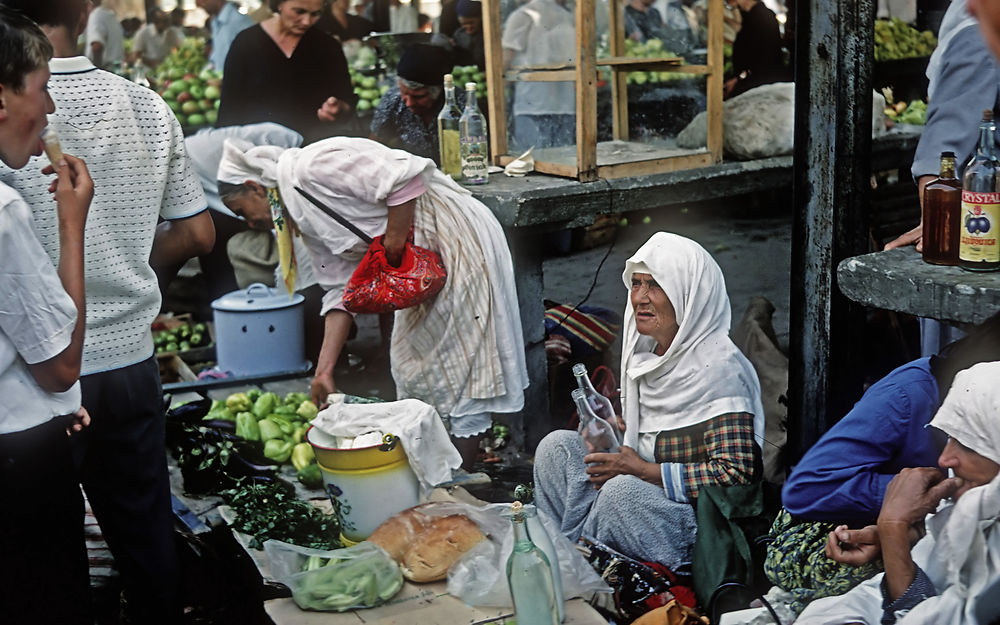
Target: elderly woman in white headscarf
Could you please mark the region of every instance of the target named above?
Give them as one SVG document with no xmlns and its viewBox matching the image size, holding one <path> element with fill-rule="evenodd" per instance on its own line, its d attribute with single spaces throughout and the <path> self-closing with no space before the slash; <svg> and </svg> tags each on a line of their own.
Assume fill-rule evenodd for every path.
<svg viewBox="0 0 1000 625">
<path fill-rule="evenodd" d="M 523 390 L 528 384 L 520 319 L 517 313 L 512 261 L 501 227 L 489 210 L 426 159 L 364 139 L 336 137 L 301 148 L 256 147 L 233 139 L 226 142 L 218 174 L 222 202 L 256 229 L 276 229 L 285 281 L 294 280 L 294 256 L 282 242 L 290 229 L 300 232 L 311 259 L 318 282 L 326 291 L 321 312 L 325 317 L 325 333 L 311 391 L 318 406 L 336 389 L 332 371 L 346 340 L 353 317 L 342 305 L 344 288 L 368 247 L 362 240 L 295 191 L 298 186 L 373 238 L 381 234 L 389 262 L 397 265 L 411 230 L 414 244 L 438 252 L 448 273 L 445 285 L 433 300 L 396 312 L 390 349 L 391 369 L 399 398 L 417 398 L 435 407 L 450 426 L 450 432 L 467 468 L 475 458 L 479 436 L 491 426 L 491 413 L 513 413 L 523 408 Z"/>
<path fill-rule="evenodd" d="M 621 374 L 624 444 L 617 453 L 588 453 L 577 433 L 563 430 L 554 432 L 542 439 L 535 454 L 536 503 L 540 509 L 557 520 L 567 538 L 589 537 L 638 559 L 658 562 L 674 570 L 690 562 L 696 527 L 693 505 L 701 486 L 749 484 L 761 475 L 760 449 L 754 439 L 762 440 L 764 417 L 757 374 L 729 337 L 731 313 L 722 272 L 710 255 L 696 242 L 671 233 L 656 233 L 626 263 L 623 280 L 630 293 L 626 308 Z"/>
<path fill-rule="evenodd" d="M 996 602 L 987 589 L 1000 578 L 1000 426 L 1000 362 L 981 363 L 957 374 L 945 400 L 929 425 L 945 432 L 950 438 L 938 461 L 941 469 L 953 471 L 954 477 L 946 478 L 940 470 L 928 467 L 904 469 L 888 486 L 877 524 L 854 532 L 849 538 L 857 543 L 842 542 L 839 547 L 841 561 L 865 562 L 881 555 L 886 571 L 843 595 L 813 601 L 795 622 L 808 625 L 843 623 L 894 624 L 995 623 L 1000 615 L 1000 611 L 987 612 L 984 600 Z M 939 503 L 950 496 L 955 503 L 939 509 Z M 926 530 L 926 535 L 911 549 L 913 542 Z"/>
</svg>

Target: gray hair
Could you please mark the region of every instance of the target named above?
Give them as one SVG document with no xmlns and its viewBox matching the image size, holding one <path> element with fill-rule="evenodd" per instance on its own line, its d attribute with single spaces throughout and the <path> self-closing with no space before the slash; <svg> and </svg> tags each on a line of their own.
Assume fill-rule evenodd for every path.
<svg viewBox="0 0 1000 625">
<path fill-rule="evenodd" d="M 415 90 L 426 90 L 431 97 L 436 100 L 441 95 L 442 87 L 438 85 L 426 85 L 419 82 L 406 79 L 401 77 L 397 77 L 400 84 L 408 89 Z"/>
</svg>

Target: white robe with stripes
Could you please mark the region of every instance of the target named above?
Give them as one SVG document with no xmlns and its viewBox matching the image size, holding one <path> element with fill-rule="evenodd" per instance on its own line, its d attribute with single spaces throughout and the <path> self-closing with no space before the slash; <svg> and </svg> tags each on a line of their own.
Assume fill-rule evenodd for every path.
<svg viewBox="0 0 1000 625">
<path fill-rule="evenodd" d="M 373 238 L 385 232 L 390 207 L 412 197 L 413 181 L 419 175 L 425 190 L 415 200 L 414 243 L 440 253 L 448 273 L 446 285 L 432 301 L 396 312 L 390 352 L 392 373 L 399 398 L 417 398 L 434 406 L 440 414 L 456 417 L 487 412 L 514 412 L 523 408 L 523 390 L 528 384 L 522 329 L 518 312 L 511 256 L 501 227 L 489 210 L 464 189 L 439 172 L 432 161 L 364 139 L 337 137 L 283 152 L 278 163 L 278 187 L 291 216 L 300 229 L 321 286 L 326 290 L 322 313 L 342 308 L 342 292 L 367 247 L 358 237 L 307 202 L 293 187 L 300 186 Z"/>
</svg>

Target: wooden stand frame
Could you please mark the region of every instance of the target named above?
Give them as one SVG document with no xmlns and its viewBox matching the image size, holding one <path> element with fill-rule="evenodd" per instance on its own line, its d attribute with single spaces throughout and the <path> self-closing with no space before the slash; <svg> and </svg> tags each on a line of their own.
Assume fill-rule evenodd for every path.
<svg viewBox="0 0 1000 625">
<path fill-rule="evenodd" d="M 576 65 L 521 68 L 506 73 L 503 66 L 502 23 L 499 0 L 482 0 L 486 58 L 491 152 L 495 164 L 505 165 L 518 156 L 508 152 L 505 78 L 525 81 L 574 81 L 576 94 L 576 148 L 556 148 L 534 151 L 536 171 L 588 181 L 652 174 L 711 165 L 722 161 L 722 121 L 723 55 L 722 44 L 723 0 L 709 0 L 707 65 L 682 65 L 677 58 L 643 59 L 625 57 L 624 0 L 609 0 L 609 58 L 596 59 L 595 0 L 576 0 Z M 630 71 L 666 71 L 707 76 L 707 147 L 699 150 L 658 150 L 641 143 L 629 141 L 628 132 L 628 105 L 626 75 Z M 598 66 L 611 73 L 613 142 L 597 143 L 597 92 Z"/>
</svg>

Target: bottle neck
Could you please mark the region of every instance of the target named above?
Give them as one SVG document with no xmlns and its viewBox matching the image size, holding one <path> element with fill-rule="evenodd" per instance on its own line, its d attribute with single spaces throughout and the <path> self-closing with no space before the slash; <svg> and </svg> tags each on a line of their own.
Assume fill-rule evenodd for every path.
<svg viewBox="0 0 1000 625">
<path fill-rule="evenodd" d="M 941 162 L 940 173 L 939 178 L 946 179 L 955 178 L 955 159 L 952 157 L 942 157 Z"/>
<path fill-rule="evenodd" d="M 444 86 L 445 102 L 445 107 L 452 107 L 456 106 L 456 101 L 455 90 L 454 86 Z"/>
<path fill-rule="evenodd" d="M 515 514 L 512 518 L 513 533 L 515 546 L 526 546 L 530 547 L 532 543 L 528 535 L 525 523 L 525 518 L 523 514 Z"/>
<path fill-rule="evenodd" d="M 578 397 L 574 397 L 574 401 L 577 407 L 578 416 L 582 424 L 586 424 L 593 420 L 596 416 L 592 410 L 588 402 L 585 397 L 582 396 Z"/>
<path fill-rule="evenodd" d="M 473 90 L 466 90 L 466 110 L 475 110 L 477 107 L 476 96 L 476 92 Z"/>
<path fill-rule="evenodd" d="M 983 156 L 994 156 L 995 130 L 994 122 L 988 121 L 984 121 L 980 127 L 980 135 L 978 147 L 979 154 Z"/>
</svg>

